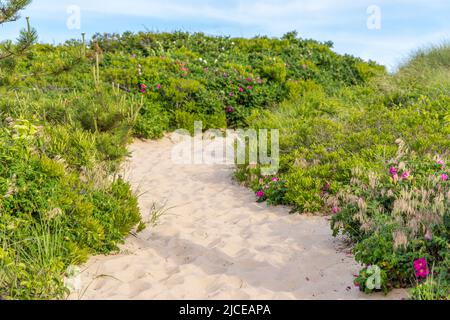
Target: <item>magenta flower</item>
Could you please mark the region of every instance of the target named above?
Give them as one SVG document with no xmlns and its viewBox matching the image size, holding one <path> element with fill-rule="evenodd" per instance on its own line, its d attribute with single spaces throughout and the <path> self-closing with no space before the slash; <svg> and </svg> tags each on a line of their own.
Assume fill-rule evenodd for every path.
<svg viewBox="0 0 450 320">
<path fill-rule="evenodd" d="M 231 98 L 233 96 L 233 92 L 230 92 L 229 95 Z"/>
<path fill-rule="evenodd" d="M 279 180 L 279 178 L 275 177 L 272 179 L 272 182 L 278 182 Z"/>
<path fill-rule="evenodd" d="M 157 84 L 156 89 L 159 90 L 161 89 L 161 84 Z"/>
<path fill-rule="evenodd" d="M 248 83 L 249 82 L 252 82 L 252 77 L 251 79 L 250 77 L 246 79 Z"/>
<path fill-rule="evenodd" d="M 391 167 L 390 170 L 390 174 L 393 175 L 398 174 L 398 170 L 394 167 Z"/>
<path fill-rule="evenodd" d="M 445 162 L 443 160 L 439 159 L 439 161 L 438 159 L 436 163 L 439 165 L 444 166 L 445 166 Z"/>
<path fill-rule="evenodd" d="M 241 86 L 239 89 L 239 92 L 243 92 L 244 90 Z"/>
<path fill-rule="evenodd" d="M 394 183 L 397 183 L 399 179 L 399 178 L 398 174 L 393 174 L 392 178 Z"/>
<path fill-rule="evenodd" d="M 234 112 L 234 108 L 230 106 L 226 108 L 226 112 L 229 113 L 233 113 Z"/>
<path fill-rule="evenodd" d="M 449 177 L 447 174 L 442 174 L 441 176 L 441 180 L 444 181 L 448 181 Z"/>
<path fill-rule="evenodd" d="M 410 173 L 407 171 L 405 171 L 401 176 L 402 180 L 406 180 L 410 177 Z"/>
<path fill-rule="evenodd" d="M 249 90 L 249 92 L 252 88 L 252 86 L 247 86 L 247 90 Z"/>
<path fill-rule="evenodd" d="M 333 207 L 332 210 L 333 213 L 336 214 L 340 212 L 340 208 L 338 207 Z"/>
<path fill-rule="evenodd" d="M 414 261 L 414 267 L 417 278 L 426 278 L 429 274 L 430 273 L 428 267 L 427 262 L 425 258 L 421 258 Z"/>
<path fill-rule="evenodd" d="M 256 192 L 256 196 L 261 199 L 261 197 L 262 199 L 265 195 L 264 191 L 261 190 L 261 191 Z"/>
<path fill-rule="evenodd" d="M 416 270 L 416 274 L 417 278 L 423 278 L 423 279 L 427 278 L 430 272 L 429 272 L 428 268 L 423 268 L 425 269 Z"/>
<path fill-rule="evenodd" d="M 147 88 L 147 85 L 143 84 L 140 84 L 139 86 L 139 90 L 141 93 L 145 93 Z"/>
<path fill-rule="evenodd" d="M 413 264 L 414 264 L 414 269 L 417 271 L 422 269 L 427 268 L 427 260 L 425 258 L 422 258 L 415 260 Z"/>
</svg>

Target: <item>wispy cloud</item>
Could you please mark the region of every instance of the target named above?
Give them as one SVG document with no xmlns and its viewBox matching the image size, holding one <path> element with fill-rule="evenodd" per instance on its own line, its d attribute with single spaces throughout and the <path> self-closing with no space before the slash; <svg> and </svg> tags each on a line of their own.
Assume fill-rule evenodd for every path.
<svg viewBox="0 0 450 320">
<path fill-rule="evenodd" d="M 158 30 L 176 30 L 201 31 L 217 34 L 229 34 L 235 36 L 251 36 L 259 34 L 278 36 L 296 29 L 302 37 L 334 41 L 337 51 L 358 55 L 366 59 L 372 59 L 392 67 L 412 49 L 433 42 L 438 42 L 450 37 L 450 22 L 447 15 L 450 10 L 450 2 L 446 0 L 363 0 L 359 1 L 349 0 L 223 0 L 129 0 L 125 2 L 120 0 L 35 0 L 26 13 L 35 21 L 42 39 L 46 41 L 63 39 L 73 37 L 76 32 L 67 30 L 65 26 L 68 5 L 79 5 L 82 15 L 82 31 L 91 34 L 95 32 L 119 32 L 127 30 L 137 31 L 145 26 Z M 367 14 L 366 9 L 371 5 L 378 5 L 382 11 L 382 30 L 368 30 L 366 26 Z M 8 37 L 19 27 L 0 28 L 0 38 Z"/>
</svg>

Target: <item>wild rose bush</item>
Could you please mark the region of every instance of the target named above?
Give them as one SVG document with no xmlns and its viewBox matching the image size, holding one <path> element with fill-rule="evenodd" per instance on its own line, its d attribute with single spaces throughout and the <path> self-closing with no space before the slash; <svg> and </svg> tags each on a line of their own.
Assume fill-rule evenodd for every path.
<svg viewBox="0 0 450 320">
<path fill-rule="evenodd" d="M 177 32 L 172 34 L 166 33 L 134 33 L 96 35 L 93 40 L 102 50 L 101 59 L 102 77 L 105 81 L 118 83 L 132 92 L 142 94 L 147 105 L 158 107 L 141 109 L 140 116 L 148 120 L 138 120 L 137 135 L 149 138 L 160 136 L 161 130 L 148 131 L 151 124 L 166 130 L 182 128 L 191 129 L 195 121 L 203 121 L 205 128 L 247 127 L 260 110 L 274 108 L 292 93 L 291 82 L 313 80 L 330 89 L 346 85 L 363 84 L 377 73 L 384 73 L 384 68 L 372 62 L 366 63 L 356 57 L 336 55 L 331 49 L 332 43 L 321 43 L 311 40 L 300 39 L 294 31 L 279 39 L 271 39 L 267 37 L 258 37 L 247 39 L 207 36 L 201 33 L 192 34 Z M 162 126 L 157 123 L 163 114 Z"/>
<path fill-rule="evenodd" d="M 447 166 L 448 160 L 443 157 L 421 157 L 407 150 L 403 142 L 399 141 L 400 146 L 397 156 L 385 166 L 384 171 L 379 173 L 355 167 L 349 186 L 342 189 L 335 195 L 328 197 L 327 202 L 332 219 L 332 226 L 335 236 L 342 232 L 355 242 L 354 253 L 357 261 L 366 266 L 355 281 L 362 291 L 371 292 L 366 283 L 370 275 L 367 271 L 368 266 L 378 266 L 381 270 L 382 288 L 385 292 L 392 288 L 407 287 L 426 282 L 431 276 L 435 281 L 434 291 L 444 292 L 443 288 L 450 289 L 450 182 L 448 176 L 450 170 Z M 438 298 L 449 298 L 447 294 Z"/>
<path fill-rule="evenodd" d="M 281 205 L 285 204 L 284 201 L 285 194 L 287 190 L 286 181 L 281 179 L 277 177 L 271 177 L 273 178 L 263 179 L 259 180 L 258 182 L 254 184 L 253 189 L 256 190 L 256 195 L 258 202 L 266 202 L 271 205 Z"/>
</svg>

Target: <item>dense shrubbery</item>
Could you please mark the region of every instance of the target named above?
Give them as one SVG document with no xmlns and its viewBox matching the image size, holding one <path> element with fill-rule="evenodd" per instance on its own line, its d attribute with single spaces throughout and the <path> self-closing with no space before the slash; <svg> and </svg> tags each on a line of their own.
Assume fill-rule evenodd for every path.
<svg viewBox="0 0 450 320">
<path fill-rule="evenodd" d="M 376 265 L 382 269 L 384 291 L 396 287 L 411 286 L 417 279 L 413 263 L 415 259 L 426 258 L 429 275 L 426 281 L 422 278 L 413 293 L 414 298 L 448 298 L 449 274 L 449 235 L 448 231 L 449 193 L 446 167 L 440 167 L 432 157 L 440 155 L 443 160 L 450 153 L 450 102 L 448 91 L 450 87 L 449 66 L 450 47 L 443 46 L 418 53 L 394 75 L 378 75 L 364 85 L 336 88 L 332 92 L 315 81 L 300 81 L 289 98 L 275 110 L 262 112 L 250 125 L 257 128 L 279 128 L 281 132 L 281 168 L 279 176 L 284 185 L 278 191 L 260 176 L 260 167 L 241 166 L 236 174 L 239 179 L 248 183 L 258 193 L 256 198 L 266 200 L 270 203 L 292 205 L 297 212 L 321 212 L 338 213 L 334 218 L 334 232 L 342 231 L 356 242 L 355 251 L 356 259 L 367 266 Z M 411 149 L 411 154 L 402 159 L 401 168 L 407 166 L 414 178 L 392 182 L 386 175 L 386 167 L 388 160 L 397 158 L 398 138 Z M 369 291 L 364 284 L 371 274 L 365 267 L 361 272 L 358 282 L 362 290 Z M 339 200 L 333 207 L 329 208 L 330 195 Z M 398 241 L 408 241 L 408 246 L 398 246 Z M 432 240 L 423 240 L 426 233 Z"/>
<path fill-rule="evenodd" d="M 92 122 L 95 117 L 82 115 L 78 108 L 95 108 L 95 97 L 83 98 L 75 102 L 50 98 L 54 108 L 64 107 L 61 118 L 54 112 L 46 110 L 47 97 L 38 98 L 38 94 L 22 96 L 19 92 L 16 98 L 5 93 L 1 99 L 2 125 L 0 132 L 0 199 L 0 239 L 0 296 L 16 298 L 48 298 L 63 297 L 67 293 L 62 280 L 68 267 L 85 261 L 88 255 L 94 253 L 107 253 L 114 250 L 133 226 L 141 221 L 135 196 L 131 192 L 128 184 L 118 177 L 109 178 L 126 154 L 125 144 L 127 140 L 125 128 L 117 128 L 116 132 L 110 127 L 106 132 L 83 125 L 83 121 Z M 110 120 L 104 120 L 114 113 L 110 108 L 105 108 L 98 123 L 112 124 Z M 109 101 L 109 107 L 119 105 Z M 80 116 L 79 122 L 75 120 L 75 114 Z"/>
<path fill-rule="evenodd" d="M 449 298 L 450 281 L 450 211 L 450 189 L 449 172 L 444 158 L 420 157 L 414 153 L 409 153 L 400 140 L 400 149 L 396 157 L 384 166 L 384 173 L 378 174 L 367 170 L 363 167 L 354 169 L 350 185 L 342 188 L 334 196 L 327 198 L 327 203 L 334 214 L 332 223 L 335 235 L 342 232 L 350 237 L 356 244 L 354 251 L 357 260 L 367 266 L 377 266 L 381 268 L 382 278 L 382 286 L 385 291 L 394 287 L 410 287 L 416 282 L 423 283 L 431 274 L 436 292 L 440 292 L 439 298 Z M 363 269 L 357 281 L 363 291 L 369 292 L 372 290 L 366 287 L 368 275 L 367 270 Z M 423 261 L 422 267 L 417 265 Z"/>
<path fill-rule="evenodd" d="M 312 79 L 323 85 L 326 91 L 333 91 L 335 87 L 364 83 L 367 78 L 380 71 L 380 67 L 349 56 L 339 56 L 331 51 L 329 43 L 323 44 L 310 40 L 299 40 L 293 32 L 280 39 L 258 38 L 246 40 L 182 33 L 166 34 L 128 34 L 120 35 L 97 35 L 87 47 L 80 41 L 71 41 L 59 46 L 34 44 L 23 55 L 0 61 L 0 118 L 1 124 L 0 219 L 1 244 L 0 251 L 0 298 L 63 298 L 67 292 L 62 280 L 70 266 L 85 261 L 89 254 L 109 252 L 117 248 L 117 244 L 140 219 L 136 199 L 131 193 L 129 186 L 116 175 L 118 167 L 127 154 L 126 145 L 131 135 L 146 138 L 159 138 L 166 131 L 181 127 L 192 130 L 194 121 L 202 120 L 205 128 L 246 127 L 262 110 L 273 108 L 286 98 L 297 95 L 304 81 Z M 275 195 L 281 201 L 286 190 L 276 182 L 266 194 Z"/>
<path fill-rule="evenodd" d="M 450 86 L 448 47 L 419 54 L 394 75 L 387 75 L 383 67 L 349 56 L 336 55 L 331 49 L 332 44 L 300 39 L 292 32 L 279 39 L 260 37 L 252 39 L 235 39 L 177 32 L 157 34 L 149 33 L 114 35 L 96 35 L 87 48 L 77 40 L 58 46 L 38 44 L 31 47 L 27 54 L 17 59 L 0 62 L 0 119 L 1 123 L 0 216 L 1 245 L 0 250 L 0 297 L 25 298 L 63 297 L 66 292 L 62 280 L 68 266 L 84 261 L 89 254 L 114 250 L 123 237 L 139 220 L 136 200 L 127 184 L 116 176 L 117 168 L 127 154 L 126 145 L 131 135 L 146 138 L 160 138 L 164 132 L 179 128 L 193 129 L 194 121 L 202 120 L 204 128 L 251 127 L 281 129 L 281 170 L 277 177 L 261 177 L 259 167 L 241 166 L 235 175 L 254 188 L 259 201 L 290 205 L 298 212 L 336 211 L 334 222 L 335 232 L 342 231 L 354 239 L 356 258 L 366 265 L 377 264 L 382 268 L 384 289 L 409 285 L 416 280 L 413 261 L 425 257 L 431 275 L 414 290 L 415 298 L 444 297 L 449 275 L 443 271 L 448 265 L 448 194 L 442 201 L 443 211 L 416 230 L 407 224 L 407 220 L 394 219 L 392 213 L 404 190 L 423 192 L 442 192 L 449 184 L 432 184 L 426 178 L 438 169 L 427 155 L 439 153 L 444 160 L 450 149 L 450 122 L 448 90 Z M 387 161 L 396 157 L 399 137 L 415 153 L 403 160 L 415 179 L 396 184 L 385 178 Z M 377 222 L 377 228 L 366 229 L 361 223 L 353 202 L 339 200 L 342 194 L 363 199 L 371 207 L 366 213 L 368 220 Z M 377 175 L 383 182 L 368 190 L 369 173 Z M 412 240 L 407 247 L 397 246 L 395 236 Z M 358 280 L 363 290 L 367 270 L 363 269 Z M 357 177 L 353 176 L 357 167 L 365 171 Z M 432 233 L 432 240 L 422 240 L 426 233 Z M 330 208 L 331 199 L 340 202 Z M 383 210 L 377 211 L 379 202 L 383 202 Z M 396 196 L 385 196 L 390 189 Z"/>
<path fill-rule="evenodd" d="M 270 39 L 262 36 L 252 39 L 235 39 L 184 33 L 162 34 L 141 33 L 137 34 L 127 33 L 123 35 L 98 35 L 93 38 L 103 50 L 102 67 L 105 81 L 113 81 L 133 91 L 140 91 L 144 94 L 146 107 L 141 110 L 141 117 L 136 128 L 137 133 L 145 137 L 159 137 L 162 131 L 181 127 L 192 129 L 194 120 L 202 120 L 206 128 L 219 128 L 248 126 L 249 122 L 255 112 L 275 106 L 289 96 L 299 80 L 313 79 L 329 90 L 339 86 L 363 83 L 377 73 L 383 72 L 383 68 L 373 64 L 364 63 L 359 59 L 348 56 L 340 56 L 331 51 L 331 43 L 322 44 L 315 41 L 298 39 L 295 33 L 291 33 L 280 39 Z"/>
</svg>

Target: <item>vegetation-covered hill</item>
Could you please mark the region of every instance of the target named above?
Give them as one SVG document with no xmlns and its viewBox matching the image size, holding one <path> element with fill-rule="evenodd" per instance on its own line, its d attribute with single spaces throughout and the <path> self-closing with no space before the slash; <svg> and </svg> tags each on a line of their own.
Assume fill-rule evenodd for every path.
<svg viewBox="0 0 450 320">
<path fill-rule="evenodd" d="M 448 254 L 449 226 L 443 222 L 448 216 L 448 182 L 440 181 L 427 207 L 441 199 L 442 206 L 431 219 L 420 220 L 421 227 L 404 235 L 414 241 L 400 251 L 394 250 L 393 235 L 398 225 L 390 222 L 395 196 L 380 200 L 388 194 L 379 188 L 365 196 L 374 212 L 364 211 L 368 218 L 386 221 L 386 227 L 368 229 L 352 216 L 356 213 L 351 201 L 337 204 L 339 192 L 367 192 L 366 186 L 355 190 L 353 174 L 360 168 L 363 175 L 372 172 L 382 175 L 397 151 L 396 140 L 401 139 L 415 152 L 398 169 L 411 164 L 411 176 L 427 178 L 434 171 L 444 176 L 445 167 L 436 167 L 426 154 L 438 155 L 443 162 L 449 150 L 448 60 L 444 55 L 446 47 L 419 55 L 395 75 L 389 76 L 381 66 L 349 56 L 338 55 L 331 50 L 331 44 L 300 39 L 293 32 L 280 39 L 261 37 L 250 39 L 217 37 L 177 32 L 157 34 L 149 33 L 114 35 L 97 35 L 88 43 L 74 40 L 58 46 L 36 44 L 19 56 L 0 60 L 0 163 L 0 298 L 60 298 L 68 294 L 62 280 L 70 265 L 82 263 L 91 254 L 112 252 L 134 225 L 142 228 L 136 200 L 129 187 L 117 174 L 118 166 L 127 154 L 126 145 L 131 137 L 158 138 L 165 132 L 178 128 L 192 129 L 195 120 L 202 120 L 205 128 L 247 127 L 281 128 L 282 164 L 280 175 L 266 190 L 264 178 L 250 179 L 259 173 L 259 169 L 240 168 L 236 176 L 251 185 L 257 191 L 265 190 L 260 198 L 274 204 L 290 204 L 299 212 L 336 211 L 334 227 L 348 233 L 356 242 L 369 241 L 375 250 L 365 255 L 357 250 L 357 258 L 365 264 L 378 264 L 388 276 L 383 283 L 385 289 L 399 285 L 410 285 L 415 278 L 413 260 L 425 257 L 436 266 L 442 279 L 448 281 Z M 411 188 L 425 188 L 425 181 L 411 178 L 382 188 L 399 188 L 393 192 L 398 197 Z M 419 240 L 428 232 L 432 232 L 432 242 Z M 432 65 L 434 72 L 421 73 Z M 393 247 L 391 251 L 386 251 L 381 245 Z M 391 255 L 374 254 L 380 250 Z M 379 193 L 372 205 L 372 195 Z M 383 201 L 383 210 L 377 210 Z"/>
</svg>

